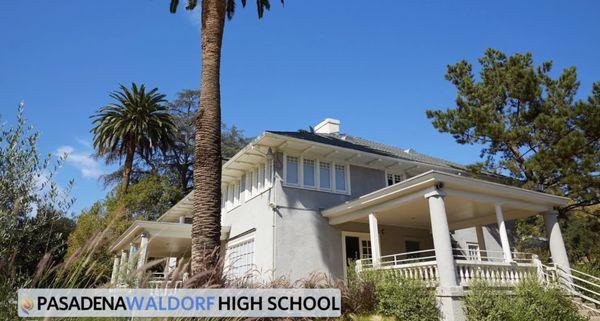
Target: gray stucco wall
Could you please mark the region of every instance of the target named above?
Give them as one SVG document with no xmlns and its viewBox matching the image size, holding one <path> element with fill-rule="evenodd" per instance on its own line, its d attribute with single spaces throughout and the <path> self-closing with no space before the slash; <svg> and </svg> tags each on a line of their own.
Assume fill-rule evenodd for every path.
<svg viewBox="0 0 600 321">
<path fill-rule="evenodd" d="M 368 233 L 368 224 L 349 223 L 333 226 L 322 216 L 320 211 L 385 187 L 386 183 L 384 171 L 350 165 L 350 179 L 351 195 L 346 195 L 284 186 L 282 182 L 283 172 L 283 155 L 276 152 L 274 160 L 275 179 L 272 188 L 245 202 L 240 206 L 224 214 L 222 224 L 231 226 L 230 239 L 255 228 L 255 249 L 254 256 L 257 269 L 261 271 L 263 280 L 269 280 L 273 278 L 283 276 L 293 281 L 307 277 L 311 272 L 324 273 L 336 278 L 342 278 L 344 274 L 344 265 L 342 232 L 351 232 Z M 379 228 L 382 256 L 406 252 L 405 244 L 406 240 L 419 241 L 421 249 L 433 249 L 433 243 L 429 230 L 383 225 Z M 466 229 L 453 232 L 453 237 L 461 247 L 466 247 L 466 242 L 477 242 L 475 229 Z M 498 242 L 494 239 L 493 228 L 484 230 L 487 248 L 491 250 L 499 249 Z M 270 202 L 276 205 L 275 209 L 269 206 Z"/>
<path fill-rule="evenodd" d="M 482 226 L 486 250 L 491 252 L 487 254 L 491 257 L 495 257 L 502 258 L 502 248 L 500 242 L 497 225 L 495 224 L 489 224 L 491 225 Z M 467 250 L 467 243 L 478 243 L 475 227 L 452 231 L 452 238 L 460 247 L 462 249 Z"/>
<path fill-rule="evenodd" d="M 274 263 L 273 241 L 274 233 L 274 220 L 273 211 L 269 206 L 272 190 L 269 189 L 244 202 L 239 206 L 227 212 L 224 212 L 222 216 L 222 226 L 231 226 L 229 240 L 235 240 L 235 238 L 254 229 L 254 262 L 261 279 L 267 280 L 271 279 Z"/>
</svg>

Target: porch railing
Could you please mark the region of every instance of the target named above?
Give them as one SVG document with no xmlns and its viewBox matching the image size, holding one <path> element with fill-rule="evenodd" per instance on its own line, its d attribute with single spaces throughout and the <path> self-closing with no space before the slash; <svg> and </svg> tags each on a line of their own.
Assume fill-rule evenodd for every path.
<svg viewBox="0 0 600 321">
<path fill-rule="evenodd" d="M 541 263 L 537 263 L 536 257 L 530 254 L 518 252 L 513 252 L 513 262 L 505 262 L 502 251 L 484 251 L 470 252 L 460 249 L 453 249 L 457 279 L 460 285 L 468 286 L 477 281 L 485 281 L 500 286 L 510 286 L 530 277 L 538 277 L 538 268 Z M 430 286 L 436 286 L 438 281 L 438 272 L 434 249 L 430 249 L 383 256 L 377 261 L 369 258 L 356 261 L 356 269 L 357 273 L 368 270 L 383 270 L 387 273 L 401 277 L 421 280 Z"/>
<path fill-rule="evenodd" d="M 183 273 L 180 275 L 175 275 L 174 273 L 158 272 L 152 272 L 149 276 L 147 282 L 148 286 L 152 288 L 181 288 L 188 277 L 188 273 Z"/>
</svg>

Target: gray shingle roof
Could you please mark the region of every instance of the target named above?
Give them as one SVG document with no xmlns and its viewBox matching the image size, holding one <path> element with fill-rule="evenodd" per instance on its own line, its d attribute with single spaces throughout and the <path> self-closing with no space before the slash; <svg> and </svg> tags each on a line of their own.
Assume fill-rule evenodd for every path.
<svg viewBox="0 0 600 321">
<path fill-rule="evenodd" d="M 389 157 L 418 162 L 430 165 L 445 167 L 453 169 L 466 170 L 465 166 L 452 162 L 415 152 L 414 150 L 407 150 L 392 146 L 345 134 L 320 134 L 302 130 L 293 132 L 289 131 L 267 131 L 271 133 L 309 141 L 321 143 L 339 147 L 347 148 Z"/>
</svg>

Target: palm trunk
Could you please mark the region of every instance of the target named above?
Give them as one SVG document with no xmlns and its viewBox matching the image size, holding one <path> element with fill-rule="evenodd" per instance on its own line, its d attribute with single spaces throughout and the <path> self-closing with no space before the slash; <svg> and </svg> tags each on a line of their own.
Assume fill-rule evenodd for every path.
<svg viewBox="0 0 600 321">
<path fill-rule="evenodd" d="M 127 193 L 128 188 L 132 169 L 134 156 L 135 152 L 135 141 L 131 140 L 128 145 L 127 150 L 123 173 L 122 182 L 122 189 L 123 195 Z"/>
<path fill-rule="evenodd" d="M 215 254 L 218 250 L 220 242 L 221 164 L 221 132 L 220 89 L 220 69 L 221 49 L 225 18 L 226 8 L 224 0 L 203 0 L 202 5 L 202 71 L 200 103 L 195 123 L 196 128 L 194 154 L 195 152 L 194 175 L 194 213 L 192 229 L 192 274 L 198 274 L 204 271 L 217 269 L 218 258 Z"/>
</svg>

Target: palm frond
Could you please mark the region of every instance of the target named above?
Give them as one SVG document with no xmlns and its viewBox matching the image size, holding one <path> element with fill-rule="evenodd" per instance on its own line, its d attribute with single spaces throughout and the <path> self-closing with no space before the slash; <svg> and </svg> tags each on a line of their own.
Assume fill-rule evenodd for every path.
<svg viewBox="0 0 600 321">
<path fill-rule="evenodd" d="M 154 153 L 158 147 L 165 149 L 172 145 L 175 126 L 173 118 L 165 104 L 165 95 L 159 93 L 157 87 L 147 92 L 144 84 L 139 85 L 132 83 L 131 88 L 120 85 L 120 90 L 112 92 L 109 96 L 113 99 L 113 102 L 99 109 L 97 113 L 92 116 L 93 127 L 91 131 L 94 136 L 93 145 L 98 155 L 112 161 L 122 158 L 125 154 L 128 146 L 134 143 L 137 154 L 148 156 Z"/>
</svg>

